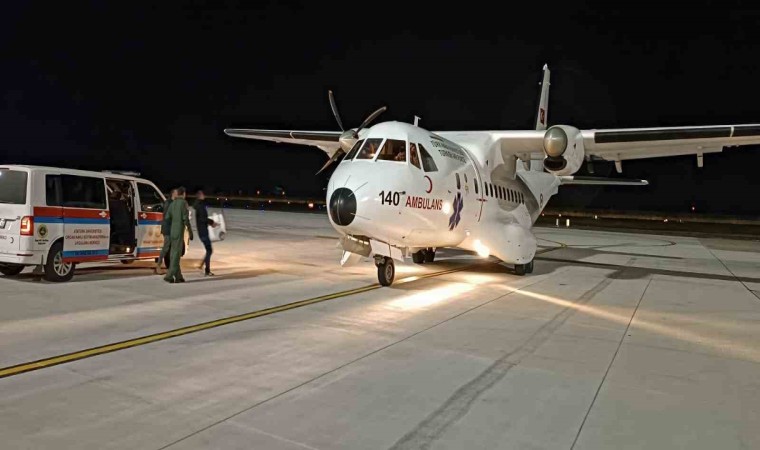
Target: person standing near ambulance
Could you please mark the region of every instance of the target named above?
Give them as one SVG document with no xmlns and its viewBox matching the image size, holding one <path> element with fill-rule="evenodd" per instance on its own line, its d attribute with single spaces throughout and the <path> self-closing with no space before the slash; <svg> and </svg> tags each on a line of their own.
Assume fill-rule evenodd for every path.
<svg viewBox="0 0 760 450">
<path fill-rule="evenodd" d="M 185 281 L 181 272 L 180 261 L 182 254 L 184 243 L 184 230 L 187 229 L 189 234 L 189 239 L 193 241 L 193 234 L 189 219 L 189 207 L 185 197 L 186 195 L 184 187 L 178 187 L 176 197 L 169 207 L 166 216 L 170 229 L 170 240 L 171 238 L 170 251 L 171 256 L 170 266 L 164 280 L 171 283 L 179 283 Z"/>
<path fill-rule="evenodd" d="M 200 240 L 204 245 L 206 252 L 205 257 L 197 268 L 202 269 L 205 263 L 205 276 L 214 276 L 210 269 L 210 260 L 213 252 L 208 229 L 209 226 L 215 227 L 217 224 L 213 220 L 209 219 L 207 207 L 205 200 L 205 195 L 203 191 L 199 190 L 196 195 L 196 200 L 194 204 L 195 214 L 197 233 Z"/>
<path fill-rule="evenodd" d="M 170 194 L 170 198 L 166 200 L 163 206 L 163 217 L 161 225 L 161 233 L 163 236 L 163 245 L 158 259 L 156 264 L 155 273 L 160 275 L 161 266 L 164 261 L 166 256 L 169 254 L 171 242 L 170 233 L 170 224 L 167 219 L 169 207 L 176 198 L 177 194 L 177 190 L 173 188 Z M 166 269 L 168 270 L 170 264 L 166 264 Z"/>
</svg>

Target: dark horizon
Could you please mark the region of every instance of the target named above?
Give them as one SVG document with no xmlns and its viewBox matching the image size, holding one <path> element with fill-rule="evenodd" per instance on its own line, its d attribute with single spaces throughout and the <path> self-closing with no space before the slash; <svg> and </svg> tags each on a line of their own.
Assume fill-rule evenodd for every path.
<svg viewBox="0 0 760 450">
<path fill-rule="evenodd" d="M 333 89 L 346 128 L 356 126 L 373 110 L 385 104 L 389 109 L 377 121 L 422 119 L 420 125 L 431 130 L 532 129 L 543 63 L 553 70 L 548 123 L 594 128 L 760 123 L 759 63 L 760 45 L 760 8 L 748 2 L 704 2 L 700 4 L 649 7 L 639 2 L 611 8 L 603 3 L 544 5 L 507 16 L 473 6 L 466 10 L 407 4 L 376 6 L 369 15 L 357 10 L 355 21 L 345 7 L 277 2 L 260 5 L 196 1 L 155 5 L 82 3 L 82 7 L 50 2 L 27 2 L 7 5 L 1 30 L 4 96 L 0 116 L 0 163 L 24 163 L 99 170 L 135 170 L 165 189 L 179 185 L 231 192 L 282 187 L 293 196 L 321 196 L 328 177 L 314 174 L 328 158 L 317 148 L 233 139 L 222 134 L 228 127 L 339 130 L 328 104 L 327 91 Z M 617 175 L 611 163 L 596 164 L 596 174 L 649 179 L 650 187 L 565 187 L 548 206 L 686 212 L 694 205 L 698 212 L 760 216 L 760 204 L 746 194 L 758 187 L 755 171 L 760 165 L 760 147 L 744 147 L 704 156 L 705 168 L 699 169 L 693 156 L 624 162 L 622 175 Z"/>
</svg>

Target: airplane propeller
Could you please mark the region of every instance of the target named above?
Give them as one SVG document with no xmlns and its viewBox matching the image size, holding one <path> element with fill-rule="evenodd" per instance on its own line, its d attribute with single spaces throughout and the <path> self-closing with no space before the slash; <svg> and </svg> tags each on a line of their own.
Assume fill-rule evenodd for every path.
<svg viewBox="0 0 760 450">
<path fill-rule="evenodd" d="M 345 130 L 339 113 L 337 107 L 334 96 L 333 91 L 329 89 L 328 93 L 330 105 L 335 118 L 342 132 L 339 140 L 341 148 L 336 151 L 332 156 L 322 167 L 316 174 L 320 174 L 342 156 L 346 154 L 355 144 L 358 139 L 360 131 L 365 128 L 381 114 L 387 110 L 386 106 L 377 109 L 364 120 L 358 128 L 354 129 Z"/>
</svg>

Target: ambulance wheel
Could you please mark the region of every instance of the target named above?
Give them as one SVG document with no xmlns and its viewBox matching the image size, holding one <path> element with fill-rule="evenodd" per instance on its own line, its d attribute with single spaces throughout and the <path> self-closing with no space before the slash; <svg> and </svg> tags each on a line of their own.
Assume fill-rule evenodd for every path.
<svg viewBox="0 0 760 450">
<path fill-rule="evenodd" d="M 422 264 L 425 262 L 426 258 L 426 251 L 424 250 L 420 250 L 412 254 L 412 259 L 415 264 Z"/>
<path fill-rule="evenodd" d="M 379 283 L 383 286 L 390 286 L 394 280 L 395 274 L 395 267 L 392 258 L 384 257 L 383 261 L 377 265 L 378 273 L 378 277 Z"/>
<path fill-rule="evenodd" d="M 63 246 L 62 242 L 58 242 L 53 245 L 49 252 L 46 263 L 44 267 L 44 277 L 47 281 L 56 282 L 63 282 L 71 280 L 74 274 L 75 267 L 75 263 L 65 263 L 63 260 Z"/>
<path fill-rule="evenodd" d="M 224 240 L 226 236 L 226 232 L 220 232 L 219 235 L 219 239 L 223 241 Z"/>
<path fill-rule="evenodd" d="M 131 264 L 135 262 L 135 260 L 131 259 L 127 260 L 122 260 L 120 261 L 121 263 L 126 265 Z"/>
<path fill-rule="evenodd" d="M 526 273 L 531 274 L 529 273 L 533 273 L 534 267 L 534 261 L 532 260 L 527 264 Z"/>
<path fill-rule="evenodd" d="M 515 274 L 519 276 L 524 276 L 526 273 L 528 264 L 516 264 L 515 267 Z"/>
<path fill-rule="evenodd" d="M 24 267 L 23 265 L 0 265 L 0 273 L 1 273 L 6 276 L 14 276 L 18 275 L 23 271 Z"/>
<path fill-rule="evenodd" d="M 427 249 L 424 253 L 424 262 L 429 263 L 430 263 L 434 262 L 435 256 L 435 250 L 431 249 Z"/>
</svg>

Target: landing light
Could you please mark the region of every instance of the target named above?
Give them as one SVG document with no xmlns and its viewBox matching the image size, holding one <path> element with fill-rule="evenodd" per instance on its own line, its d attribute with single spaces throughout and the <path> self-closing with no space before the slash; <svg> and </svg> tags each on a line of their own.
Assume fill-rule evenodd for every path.
<svg viewBox="0 0 760 450">
<path fill-rule="evenodd" d="M 490 252 L 487 246 L 483 245 L 481 241 L 479 240 L 475 240 L 474 244 L 474 248 L 479 256 L 485 258 L 487 258 L 490 254 Z"/>
</svg>

